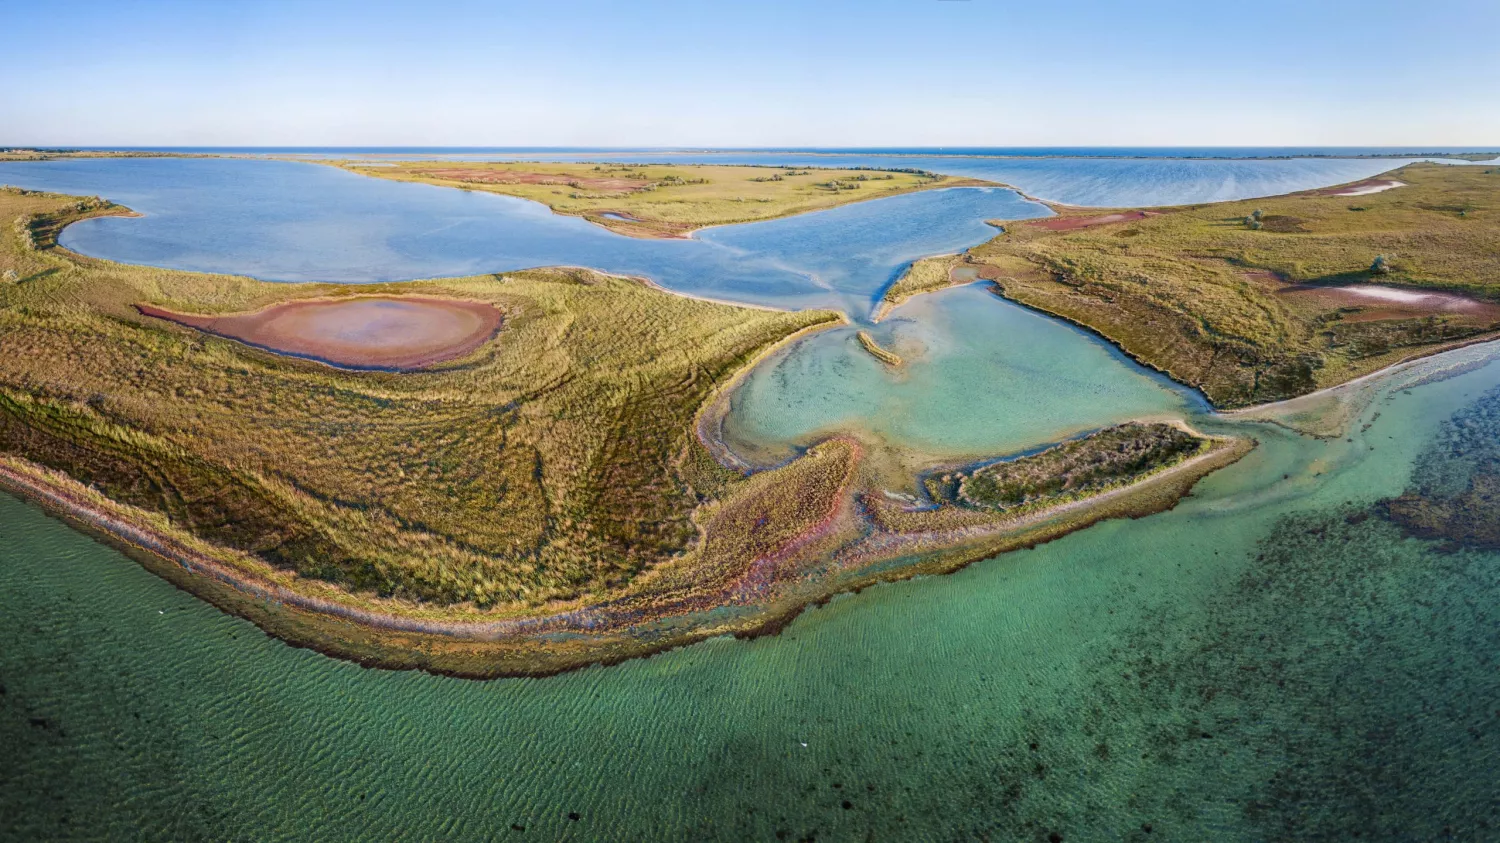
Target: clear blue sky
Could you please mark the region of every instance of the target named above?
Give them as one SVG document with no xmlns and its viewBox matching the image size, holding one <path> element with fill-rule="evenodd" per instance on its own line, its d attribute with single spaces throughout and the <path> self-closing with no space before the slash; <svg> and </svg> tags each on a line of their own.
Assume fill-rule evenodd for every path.
<svg viewBox="0 0 1500 843">
<path fill-rule="evenodd" d="M 1018 2 L 1003 0 L 601 2 L 550 0 L 514 3 L 238 2 L 47 2 L 0 0 L 0 145 L 635 145 L 640 146 L 1155 145 L 1500 145 L 1500 1 L 1215 0 L 1211 2 Z"/>
</svg>

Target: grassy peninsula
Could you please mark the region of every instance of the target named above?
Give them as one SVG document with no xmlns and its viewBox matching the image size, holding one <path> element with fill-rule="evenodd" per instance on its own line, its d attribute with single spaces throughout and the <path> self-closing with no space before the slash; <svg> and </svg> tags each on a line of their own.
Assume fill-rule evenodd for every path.
<svg viewBox="0 0 1500 843">
<path fill-rule="evenodd" d="M 362 662 L 475 676 L 545 673 L 636 656 L 713 635 L 771 630 L 809 603 L 870 582 L 948 569 L 1108 518 L 1169 508 L 1199 477 L 1243 453 L 1244 441 L 1215 441 L 1203 455 L 1071 498 L 1065 505 L 1018 512 L 980 511 L 944 501 L 914 510 L 883 495 L 858 441 L 828 439 L 782 467 L 747 475 L 713 458 L 712 418 L 747 365 L 792 336 L 842 321 L 836 313 L 752 309 L 676 296 L 636 279 L 566 268 L 357 287 L 278 283 L 126 265 L 81 256 L 56 246 L 56 233 L 73 219 L 130 212 L 107 201 L 8 189 L 0 192 L 0 485 L 27 495 L 126 548 L 162 576 L 288 640 Z M 498 334 L 459 356 L 401 371 L 338 368 L 198 328 L 264 319 L 297 302 L 320 308 L 345 299 L 361 307 L 338 310 L 340 320 L 369 309 L 361 303 L 464 303 L 502 314 Z"/>
<path fill-rule="evenodd" d="M 1281 400 L 1342 383 L 1409 358 L 1500 333 L 1500 167 L 1414 164 L 1359 184 L 1249 201 L 1142 210 L 1059 209 L 1061 216 L 1007 225 L 1007 232 L 968 252 L 964 259 L 978 277 L 995 278 L 1006 297 L 1097 331 L 1137 359 L 1203 391 L 1217 407 L 1232 408 Z"/>
<path fill-rule="evenodd" d="M 893 169 L 796 168 L 725 165 L 688 165 L 495 162 L 395 162 L 379 164 L 340 162 L 341 167 L 368 176 L 505 194 L 540 202 L 560 214 L 578 216 L 622 234 L 642 237 L 677 238 L 703 227 L 771 219 L 924 189 L 989 184 L 979 180 L 947 176 L 919 170 Z"/>
</svg>

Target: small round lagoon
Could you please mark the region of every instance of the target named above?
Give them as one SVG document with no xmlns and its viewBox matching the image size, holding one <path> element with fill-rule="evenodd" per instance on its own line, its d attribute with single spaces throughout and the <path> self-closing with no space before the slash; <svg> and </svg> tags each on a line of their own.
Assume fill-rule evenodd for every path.
<svg viewBox="0 0 1500 843">
<path fill-rule="evenodd" d="M 489 303 L 422 297 L 356 297 L 341 299 L 284 302 L 255 312 L 217 315 L 182 314 L 146 305 L 137 306 L 144 315 L 160 318 L 272 352 L 311 359 L 345 368 L 411 370 L 468 355 L 495 336 L 501 326 L 502 312 Z"/>
</svg>

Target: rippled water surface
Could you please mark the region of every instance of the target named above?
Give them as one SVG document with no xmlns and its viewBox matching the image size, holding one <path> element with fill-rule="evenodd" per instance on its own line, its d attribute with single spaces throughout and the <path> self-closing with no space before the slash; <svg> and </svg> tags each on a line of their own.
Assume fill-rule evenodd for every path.
<svg viewBox="0 0 1500 843">
<path fill-rule="evenodd" d="M 1257 453 L 1207 480 L 1175 511 L 1137 521 L 1108 522 L 1050 544 L 976 565 L 955 575 L 873 588 L 806 613 L 777 638 L 717 641 L 639 661 L 542 680 L 467 681 L 369 670 L 286 646 L 182 593 L 31 506 L 0 494 L 0 741 L 0 812 L 19 839 L 77 835 L 189 839 L 778 839 L 1049 839 L 1353 839 L 1485 839 L 1500 825 L 1496 802 L 1500 556 L 1407 538 L 1368 511 L 1378 498 L 1399 493 L 1443 420 L 1500 382 L 1494 367 L 1377 400 L 1373 426 L 1344 440 L 1316 441 L 1266 427 Z"/>
<path fill-rule="evenodd" d="M 1205 415 L 1195 396 L 1144 372 L 1090 337 L 967 287 L 915 299 L 872 330 L 910 362 L 892 373 L 839 330 L 814 336 L 755 370 L 736 397 L 726 433 L 765 450 L 793 448 L 823 430 L 854 426 L 891 444 L 947 456 L 1013 451 L 1123 418 L 1166 412 L 1255 435 L 1261 445 L 1240 463 L 1208 477 L 1175 510 L 1139 520 L 1106 522 L 1052 543 L 979 563 L 957 574 L 865 589 L 809 611 L 774 638 L 717 640 L 643 660 L 546 679 L 479 682 L 370 670 L 282 644 L 194 599 L 31 505 L 0 494 L 0 838 L 289 839 L 858 840 L 881 839 L 1114 840 L 1493 839 L 1499 831 L 1500 555 L 1473 542 L 1408 537 L 1379 502 L 1407 491 L 1430 496 L 1494 469 L 1500 432 L 1500 363 L 1420 386 L 1407 375 L 1386 376 L 1346 436 L 1325 440 Z M 873 202 L 791 220 L 714 230 L 697 243 L 646 244 L 662 253 L 515 200 L 368 180 L 309 164 L 123 161 L 0 168 L 0 181 L 106 196 L 149 213 L 145 219 L 100 221 L 67 230 L 70 245 L 119 259 L 289 277 L 444 275 L 563 260 L 646 273 L 674 287 L 768 301 L 864 306 L 906 259 L 983 240 L 985 217 L 1032 212 L 1006 191 L 944 191 Z M 217 193 L 204 197 L 194 174 L 210 173 Z"/>
</svg>

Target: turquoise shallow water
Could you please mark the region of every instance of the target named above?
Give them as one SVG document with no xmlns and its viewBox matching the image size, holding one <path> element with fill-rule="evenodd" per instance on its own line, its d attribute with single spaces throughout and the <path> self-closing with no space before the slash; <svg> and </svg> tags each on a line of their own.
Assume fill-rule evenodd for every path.
<svg viewBox="0 0 1500 843">
<path fill-rule="evenodd" d="M 0 776 L 0 813 L 10 839 L 85 837 L 204 839 L 984 839 L 1149 840 L 1386 839 L 1488 839 L 1500 825 L 1496 806 L 1500 557 L 1404 538 L 1384 520 L 1351 518 L 1405 487 L 1414 464 L 1448 417 L 1500 383 L 1500 365 L 1378 399 L 1349 441 L 1321 442 L 1264 426 L 1256 454 L 1205 481 L 1177 510 L 1137 521 L 1108 522 L 1051 544 L 977 564 L 955 575 L 872 588 L 808 612 L 779 636 L 752 641 L 718 640 L 644 660 L 547 679 L 476 682 L 364 669 L 281 644 L 155 579 L 129 560 L 13 498 L 0 496 Z"/>
<path fill-rule="evenodd" d="M 982 562 L 954 575 L 866 589 L 807 612 L 778 636 L 751 641 L 717 640 L 644 660 L 541 680 L 466 681 L 368 670 L 284 645 L 170 587 L 123 556 L 12 497 L 0 498 L 0 838 L 155 839 L 1054 840 L 1490 839 L 1500 832 L 1500 746 L 1500 554 L 1405 536 L 1375 505 L 1438 472 L 1447 484 L 1497 460 L 1494 449 L 1458 447 L 1463 435 L 1500 441 L 1499 363 L 1450 380 L 1380 393 L 1343 439 L 1315 440 L 1267 425 L 1232 424 L 1262 444 L 1239 464 L 1206 478 L 1176 510 L 1136 521 L 1107 522 L 1044 546 Z M 823 431 L 852 425 L 896 445 L 954 458 L 1022 449 L 1124 418 L 1166 411 L 1218 428 L 1192 394 L 1149 375 L 1088 336 L 967 287 L 916 299 L 872 330 L 910 360 L 903 375 L 875 363 L 843 329 L 814 336 L 755 370 L 736 397 L 725 433 L 763 449 L 792 448 Z M 52 187 L 155 202 L 162 220 L 112 220 L 105 243 L 181 261 L 201 234 L 207 260 L 239 271 L 304 262 L 298 273 L 374 273 L 534 253 L 470 250 L 484 231 L 551 231 L 550 214 L 523 224 L 487 205 L 411 193 L 374 213 L 343 192 L 295 217 L 286 206 L 233 205 L 229 220 L 206 219 L 192 177 L 170 170 L 112 171 L 121 195 L 90 184 L 97 172 L 59 170 Z M 694 281 L 701 289 L 862 305 L 910 257 L 978 241 L 989 202 L 1016 202 L 1005 192 L 951 191 L 916 204 L 872 202 L 842 216 L 723 229 L 725 239 L 703 246 L 733 272 Z M 594 242 L 599 254 L 621 237 L 566 229 L 552 245 Z M 389 233 L 415 218 L 433 222 L 412 252 Z"/>
<path fill-rule="evenodd" d="M 1179 416 L 1203 404 L 1196 395 L 1142 369 L 1107 344 L 1074 327 L 1027 310 L 994 295 L 983 282 L 914 298 L 869 330 L 875 339 L 904 358 L 895 370 L 877 360 L 860 346 L 853 327 L 830 330 L 808 337 L 758 366 L 735 392 L 722 434 L 741 453 L 764 452 L 771 461 L 834 432 L 866 432 L 883 443 L 949 461 L 1013 453 L 1036 445 L 1122 421 L 1163 414 Z"/>
</svg>

